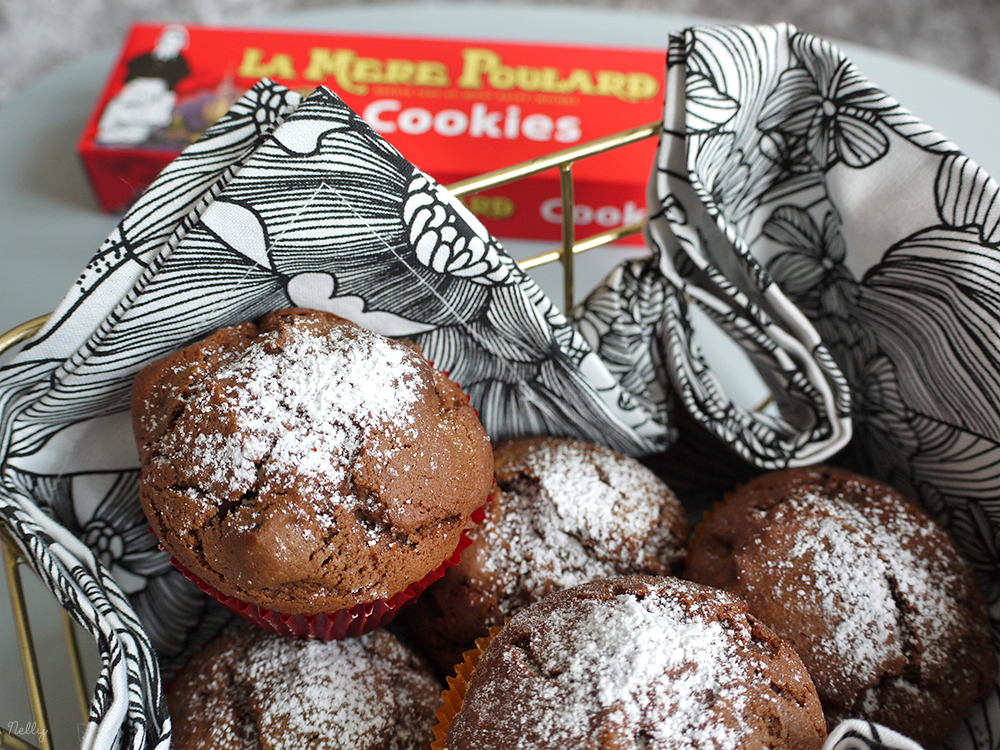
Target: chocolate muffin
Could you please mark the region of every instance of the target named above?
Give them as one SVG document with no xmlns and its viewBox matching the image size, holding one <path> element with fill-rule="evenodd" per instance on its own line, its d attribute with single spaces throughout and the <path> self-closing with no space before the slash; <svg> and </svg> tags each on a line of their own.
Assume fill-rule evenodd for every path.
<svg viewBox="0 0 1000 750">
<path fill-rule="evenodd" d="M 494 750 L 568 748 L 718 749 L 819 749 L 827 737 L 821 708 L 810 678 L 796 653 L 747 611 L 745 604 L 724 592 L 670 577 L 633 576 L 593 582 L 559 592 L 522 610 L 490 641 L 470 675 L 461 706 L 447 728 L 447 750 Z"/>
<path fill-rule="evenodd" d="M 386 339 L 337 316 L 313 310 L 288 309 L 219 332 L 147 366 L 135 379 L 132 397 L 133 422 L 142 464 L 141 503 L 156 534 L 179 563 L 224 594 L 282 614 L 325 613 L 388 598 L 438 568 L 453 554 L 472 513 L 486 502 L 493 481 L 491 445 L 467 396 L 410 343 Z"/>
<path fill-rule="evenodd" d="M 322 750 L 424 750 L 431 740 L 441 690 L 427 663 L 385 629 L 354 638 L 329 643 L 283 638 L 239 622 L 193 657 L 169 687 L 166 700 L 172 723 L 171 747 L 177 750 L 272 750 L 293 749 Z"/>
<path fill-rule="evenodd" d="M 950 737 L 974 703 L 993 692 L 997 672 L 984 600 L 970 567 L 945 531 L 913 502 L 886 484 L 829 466 L 776 471 L 750 481 L 721 502 L 695 534 L 685 570 L 690 579 L 726 590 L 746 600 L 751 611 L 797 650 L 814 679 L 830 726 L 850 717 L 865 718 L 897 730 L 930 748 Z"/>
<path fill-rule="evenodd" d="M 678 571 L 685 551 L 689 529 L 686 514 L 669 487 L 640 462 L 589 442 L 560 438 L 538 437 L 504 441 L 493 449 L 497 484 L 483 522 L 468 533 L 473 543 L 463 552 L 461 561 L 432 586 L 402 615 L 439 671 L 447 674 L 478 638 L 528 604 L 558 590 L 596 579 L 635 573 L 662 575 Z"/>
</svg>

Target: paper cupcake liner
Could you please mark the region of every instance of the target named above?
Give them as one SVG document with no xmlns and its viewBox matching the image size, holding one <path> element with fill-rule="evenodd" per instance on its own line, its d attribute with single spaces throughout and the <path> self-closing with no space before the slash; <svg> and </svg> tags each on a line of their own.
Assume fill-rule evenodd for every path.
<svg viewBox="0 0 1000 750">
<path fill-rule="evenodd" d="M 474 648 L 464 653 L 462 662 L 455 666 L 456 675 L 447 677 L 448 688 L 442 692 L 442 706 L 436 712 L 438 723 L 433 730 L 435 738 L 431 745 L 431 750 L 447 750 L 447 736 L 451 723 L 462 707 L 471 677 L 484 651 L 504 626 L 498 625 L 490 628 L 488 634 L 476 640 Z"/>
<path fill-rule="evenodd" d="M 437 568 L 388 599 L 365 603 L 333 612 L 308 615 L 283 613 L 255 605 L 224 593 L 204 581 L 171 555 L 171 563 L 191 582 L 231 611 L 268 632 L 287 637 L 328 641 L 359 636 L 390 623 L 400 611 L 435 581 L 441 578 L 447 569 L 458 564 L 461 553 L 473 542 L 464 530 L 452 555 Z M 475 526 L 485 519 L 485 507 L 479 507 L 470 517 Z"/>
</svg>

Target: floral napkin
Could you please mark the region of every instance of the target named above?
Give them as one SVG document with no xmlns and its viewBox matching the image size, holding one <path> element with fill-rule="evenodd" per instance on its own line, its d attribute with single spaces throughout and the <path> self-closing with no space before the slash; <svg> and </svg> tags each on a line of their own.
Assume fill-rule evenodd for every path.
<svg viewBox="0 0 1000 750">
<path fill-rule="evenodd" d="M 750 414 L 728 400 L 701 355 L 686 314 L 675 327 L 671 382 L 687 414 L 757 466 L 779 465 L 792 456 L 802 460 L 851 435 L 836 461 L 890 482 L 918 500 L 948 528 L 978 573 L 991 607 L 993 643 L 1000 641 L 1000 186 L 953 144 L 924 124 L 865 76 L 832 44 L 787 26 L 694 28 L 670 40 L 665 120 L 649 190 L 650 214 L 647 235 L 657 267 L 687 305 L 697 306 L 743 345 L 772 386 L 782 418 Z M 950 748 L 1000 748 L 1000 702 L 996 691 L 966 721 Z M 893 734 L 849 723 L 827 743 L 845 747 L 902 746 Z M 802 382 L 810 371 L 822 375 Z"/>
<path fill-rule="evenodd" d="M 147 362 L 226 325 L 293 304 L 330 310 L 386 335 L 409 337 L 470 393 L 492 438 L 544 432 L 585 437 L 636 456 L 668 451 L 686 436 L 677 426 L 691 419 L 716 440 L 718 453 L 761 469 L 823 461 L 838 453 L 920 497 L 953 531 L 986 581 L 996 610 L 1000 529 L 997 408 L 998 220 L 995 185 L 967 158 L 866 80 L 832 45 L 788 27 L 696 27 L 670 40 L 665 124 L 650 184 L 649 259 L 622 264 L 576 311 L 560 312 L 460 203 L 378 136 L 330 90 L 319 89 L 307 98 L 263 80 L 165 170 L 105 241 L 40 333 L 0 371 L 0 517 L 50 590 L 100 644 L 103 660 L 84 748 L 166 747 L 170 734 L 160 678 L 223 626 L 228 615 L 175 572 L 152 536 L 137 502 L 138 464 L 127 406 L 132 377 Z M 741 345 L 774 393 L 774 406 L 759 412 L 732 403 L 701 353 L 690 313 L 696 305 Z M 904 738 L 860 722 L 847 722 L 830 738 L 829 747 L 912 747 Z M 996 697 L 970 718 L 955 747 L 993 749 L 1000 727 Z"/>
</svg>

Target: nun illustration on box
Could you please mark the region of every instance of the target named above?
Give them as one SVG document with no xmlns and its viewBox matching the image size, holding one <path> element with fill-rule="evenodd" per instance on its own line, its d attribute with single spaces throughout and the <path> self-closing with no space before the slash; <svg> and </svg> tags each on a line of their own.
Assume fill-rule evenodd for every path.
<svg viewBox="0 0 1000 750">
<path fill-rule="evenodd" d="M 164 27 L 153 50 L 130 60 L 127 64 L 126 82 L 120 92 L 109 101 L 100 120 L 96 137 L 98 143 L 109 145 L 135 145 L 147 141 L 155 130 L 170 126 L 177 97 L 176 88 L 178 83 L 190 74 L 190 68 L 182 53 L 190 41 L 185 26 L 173 24 Z"/>
</svg>

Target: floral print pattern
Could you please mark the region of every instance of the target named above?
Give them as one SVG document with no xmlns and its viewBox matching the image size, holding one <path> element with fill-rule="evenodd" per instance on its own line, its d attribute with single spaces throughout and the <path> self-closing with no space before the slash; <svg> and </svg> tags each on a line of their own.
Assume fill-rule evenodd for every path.
<svg viewBox="0 0 1000 750">
<path fill-rule="evenodd" d="M 695 111 L 671 122 L 670 116 L 684 108 L 669 104 L 653 185 L 660 206 L 649 235 L 669 276 L 691 300 L 724 317 L 735 331 L 754 322 L 745 303 L 720 310 L 716 299 L 755 299 L 785 334 L 814 335 L 823 347 L 811 350 L 816 364 L 826 367 L 832 387 L 847 390 L 839 402 L 849 416 L 850 436 L 830 458 L 890 482 L 916 498 L 951 531 L 982 579 L 995 619 L 1000 608 L 1000 392 L 1000 188 L 971 159 L 927 127 L 868 79 L 833 45 L 786 25 L 690 30 L 672 40 L 667 72 L 696 99 Z M 965 750 L 995 750 L 1000 730 L 1000 706 L 995 696 L 975 710 L 948 746 Z M 829 742 L 857 747 L 913 747 L 908 739 L 859 723 L 838 728 Z M 726 412 L 706 408 L 694 414 L 708 430 L 726 437 L 759 466 L 763 444 L 734 431 Z M 738 109 L 719 108 L 713 129 L 705 102 L 710 79 L 713 101 L 738 102 Z M 908 176 L 905 192 L 884 183 L 892 173 Z M 758 368 L 774 381 L 776 361 L 757 358 Z M 778 412 L 792 423 L 794 404 L 778 402 Z M 685 392 L 684 371 L 675 367 L 674 386 Z M 748 63 L 745 49 L 753 49 L 762 64 Z M 1000 643 L 1000 620 L 993 619 L 994 641 Z M 714 403 L 727 404 L 724 393 Z"/>
<path fill-rule="evenodd" d="M 466 389 L 492 439 L 542 433 L 597 439 L 623 453 L 639 455 L 664 448 L 673 437 L 663 389 L 649 393 L 654 371 L 619 383 L 620 363 L 606 361 L 460 202 L 406 160 L 330 90 L 320 86 L 306 99 L 265 79 L 248 92 L 223 119 L 175 160 L 127 213 L 41 331 L 0 372 L 0 518 L 58 601 L 95 637 L 103 657 L 84 748 L 166 748 L 171 732 L 160 679 L 223 627 L 230 615 L 172 567 L 150 530 L 138 501 L 139 470 L 128 407 L 135 373 L 152 360 L 229 325 L 295 304 L 337 312 L 383 335 L 408 338 Z"/>
<path fill-rule="evenodd" d="M 862 76 L 846 58 L 837 54 L 829 42 L 800 34 L 791 41 L 791 48 L 798 64 L 781 73 L 777 85 L 764 104 L 758 126 L 763 132 L 778 131 L 795 140 L 802 140 L 818 169 L 827 169 L 839 162 L 853 168 L 862 168 L 870 165 L 886 154 L 890 143 L 879 121 L 881 111 L 890 107 L 883 92 Z"/>
<path fill-rule="evenodd" d="M 347 315 L 384 334 L 411 337 L 472 396 L 493 438 L 545 432 L 595 439 L 625 453 L 668 455 L 679 446 L 689 479 L 836 460 L 889 481 L 916 497 L 950 529 L 983 579 L 995 615 L 1000 609 L 1000 252 L 1000 188 L 976 164 L 865 78 L 832 44 L 786 26 L 694 27 L 670 40 L 664 125 L 650 181 L 649 259 L 624 263 L 574 311 L 560 311 L 464 209 L 323 89 L 307 99 L 263 80 L 205 136 L 174 162 L 114 231 L 36 339 L 0 373 L 0 515 L 47 586 L 103 647 L 105 662 L 95 688 L 87 748 L 166 748 L 170 738 L 160 673 L 220 628 L 227 616 L 167 569 L 133 501 L 137 472 L 102 420 L 122 416 L 132 376 L 144 362 L 216 328 L 287 304 L 306 304 Z M 761 411 L 734 404 L 700 347 L 695 308 L 742 347 L 774 394 L 773 406 Z M 847 721 L 832 733 L 827 749 L 914 750 L 909 740 L 865 723 Z M 949 746 L 957 750 L 998 750 L 1000 707 L 996 697 L 977 708 Z M 298 166 L 327 149 L 341 150 L 363 169 L 302 180 Z M 67 469 L 52 448 L 70 432 L 101 457 L 94 464 Z M 916 175 L 905 191 L 887 190 L 879 178 L 899 166 Z M 277 201 L 261 184 L 280 184 L 289 191 Z M 901 163 L 916 151 L 923 159 L 917 167 Z"/>
</svg>

